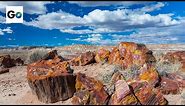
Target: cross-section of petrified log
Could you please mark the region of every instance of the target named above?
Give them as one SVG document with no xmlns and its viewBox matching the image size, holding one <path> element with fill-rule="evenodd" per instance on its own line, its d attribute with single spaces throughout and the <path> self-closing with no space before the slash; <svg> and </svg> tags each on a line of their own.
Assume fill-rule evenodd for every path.
<svg viewBox="0 0 185 106">
<path fill-rule="evenodd" d="M 75 88 L 75 84 L 76 76 L 72 74 L 72 69 L 70 69 L 70 66 L 68 62 L 64 61 L 65 62 L 60 62 L 59 59 L 55 59 L 56 56 L 55 55 L 54 59 L 40 60 L 34 63 L 28 65 L 27 70 L 27 77 L 29 85 L 33 93 L 37 96 L 40 101 L 47 103 L 51 103 L 56 102 L 62 100 L 62 101 L 72 97 L 76 89 Z"/>
<path fill-rule="evenodd" d="M 108 95 L 104 88 L 103 84 L 98 80 L 96 80 L 93 78 L 89 77 L 84 74 L 78 73 L 76 79 L 76 83 L 75 88 L 76 86 L 76 91 L 77 91 L 72 99 L 72 103 L 78 105 L 102 105 L 107 104 L 108 100 Z"/>
</svg>

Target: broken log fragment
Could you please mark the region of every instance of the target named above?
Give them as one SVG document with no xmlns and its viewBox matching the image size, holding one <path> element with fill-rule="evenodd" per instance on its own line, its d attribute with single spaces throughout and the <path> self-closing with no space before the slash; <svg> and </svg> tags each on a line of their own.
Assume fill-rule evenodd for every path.
<svg viewBox="0 0 185 106">
<path fill-rule="evenodd" d="M 0 74 L 6 73 L 10 71 L 9 70 L 8 68 L 0 68 Z"/>
<path fill-rule="evenodd" d="M 38 61 L 34 63 L 28 65 L 27 70 L 27 75 L 28 83 L 32 91 L 32 93 L 36 95 L 38 99 L 39 100 L 45 103 L 53 103 L 55 102 L 67 100 L 68 98 L 72 97 L 76 90 L 75 88 L 75 84 L 76 76 L 71 72 L 73 72 L 72 69 L 70 69 L 69 63 L 64 61 L 65 62 L 60 62 L 56 64 L 53 64 L 55 60 L 56 59 L 48 59 L 50 60 L 46 60 Z"/>
</svg>

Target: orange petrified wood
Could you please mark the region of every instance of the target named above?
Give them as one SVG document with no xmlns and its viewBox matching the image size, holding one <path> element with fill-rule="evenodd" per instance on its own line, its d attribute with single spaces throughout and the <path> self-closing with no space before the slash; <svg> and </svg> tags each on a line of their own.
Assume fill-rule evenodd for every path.
<svg viewBox="0 0 185 106">
<path fill-rule="evenodd" d="M 56 102 L 61 100 L 65 100 L 73 96 L 73 95 L 75 91 L 75 81 L 76 77 L 71 73 L 73 72 L 72 69 L 70 69 L 69 63 L 65 61 L 60 60 L 59 58 L 57 59 L 56 60 L 57 56 L 52 55 L 51 58 L 46 56 L 44 60 L 40 60 L 27 66 L 27 75 L 28 83 L 33 93 L 37 96 L 40 101 L 47 103 L 51 103 Z"/>
<path fill-rule="evenodd" d="M 102 62 L 107 62 L 110 54 L 110 51 L 102 48 L 100 49 L 96 52 L 95 60 L 97 63 Z"/>
<path fill-rule="evenodd" d="M 93 52 L 88 51 L 88 52 L 83 53 L 79 56 L 74 58 L 69 61 L 70 65 L 75 66 L 84 66 L 95 62 L 95 53 Z"/>
<path fill-rule="evenodd" d="M 84 74 L 78 73 L 76 79 L 76 83 L 75 88 L 76 86 L 76 91 L 77 91 L 72 99 L 72 103 L 78 105 L 105 105 L 108 101 L 108 95 L 104 88 L 103 84 L 99 81 L 94 79 L 94 78 L 89 77 Z"/>
<path fill-rule="evenodd" d="M 137 82 L 133 82 L 129 84 L 132 88 L 135 95 L 139 101 L 142 105 L 167 105 L 168 102 L 167 101 L 159 90 L 156 89 L 149 85 L 147 82 L 143 81 L 135 81 Z"/>
<path fill-rule="evenodd" d="M 156 62 L 155 57 L 152 55 L 152 51 L 148 50 L 145 45 L 141 44 L 137 44 L 133 42 L 122 42 L 117 46 L 119 47 L 114 47 L 112 51 L 109 56 L 109 61 L 107 61 L 111 64 L 118 64 L 122 66 L 124 68 L 128 68 L 133 65 L 141 66 L 145 64 L 146 63 L 154 63 Z"/>
</svg>

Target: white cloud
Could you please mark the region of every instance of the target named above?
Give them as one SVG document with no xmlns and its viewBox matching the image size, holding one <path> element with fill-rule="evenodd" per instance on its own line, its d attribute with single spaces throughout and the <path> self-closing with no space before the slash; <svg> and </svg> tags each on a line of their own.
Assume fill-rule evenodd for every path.
<svg viewBox="0 0 185 106">
<path fill-rule="evenodd" d="M 51 2 L 41 1 L 5 1 L 7 2 L 0 1 L 0 11 L 4 13 L 6 12 L 6 6 L 23 6 L 24 10 L 25 13 L 32 14 L 44 14 L 47 10 L 45 6 L 45 4 L 47 4 Z"/>
<path fill-rule="evenodd" d="M 158 3 L 150 5 L 147 5 L 139 9 L 134 10 L 139 12 L 141 11 L 142 12 L 151 12 L 155 10 L 159 10 L 166 5 L 164 4 L 166 3 L 159 2 Z"/>
<path fill-rule="evenodd" d="M 67 1 L 70 3 L 74 3 L 79 5 L 80 6 L 85 7 L 89 7 L 104 6 L 112 6 L 110 5 L 117 6 L 121 6 L 119 5 L 127 7 L 132 5 L 139 4 L 146 4 L 151 2 L 146 2 L 142 1 L 138 2 L 139 1 L 118 1 L 120 2 L 114 1 Z"/>
<path fill-rule="evenodd" d="M 148 44 L 157 44 L 155 43 L 161 44 L 165 44 L 169 43 L 171 44 L 184 43 L 185 36 L 184 35 L 185 31 L 184 29 L 185 27 L 185 18 L 181 17 L 181 19 L 184 19 L 184 20 L 181 20 L 181 24 L 175 25 L 176 26 L 163 27 L 159 27 L 161 28 L 156 27 L 140 29 L 136 30 L 137 31 L 130 34 L 125 35 L 115 34 L 95 34 L 91 34 L 86 37 L 82 38 L 83 37 L 76 38 L 75 40 L 79 41 L 88 42 L 93 44 L 106 45 L 115 45 L 120 42 L 125 41 L 141 43 Z M 104 37 L 102 36 L 108 36 L 108 38 Z M 75 39 L 70 39 L 70 40 L 74 40 Z"/>
<path fill-rule="evenodd" d="M 85 40 L 88 42 L 98 43 L 99 42 L 102 40 L 102 35 L 100 34 L 93 34 L 89 35 L 89 37 Z"/>
<path fill-rule="evenodd" d="M 54 12 L 42 15 L 38 15 L 40 16 L 36 19 L 30 22 L 24 22 L 24 24 L 38 27 L 44 29 L 57 29 L 64 30 L 66 28 L 72 28 L 72 27 L 85 25 L 81 17 L 76 16 L 71 14 L 60 11 L 56 12 Z"/>
<path fill-rule="evenodd" d="M 2 29 L 0 27 L 0 35 L 4 35 L 6 33 L 13 33 L 13 32 L 10 27 L 6 27 L 8 28 Z"/>
<path fill-rule="evenodd" d="M 172 14 L 164 14 L 152 15 L 145 13 L 139 13 L 126 9 L 118 9 L 113 11 L 96 9 L 86 15 L 82 17 L 77 16 L 62 11 L 54 12 L 46 14 L 41 15 L 36 19 L 30 22 L 24 22 L 24 24 L 33 26 L 38 27 L 44 29 L 58 29 L 63 32 L 74 33 L 80 34 L 87 33 L 96 33 L 115 32 L 120 32 L 128 30 L 134 28 L 139 28 L 158 27 L 165 27 L 180 24 L 180 22 L 174 19 L 172 19 Z M 91 27 L 91 29 L 73 30 L 74 27 L 78 27 L 81 26 L 87 26 Z"/>
</svg>

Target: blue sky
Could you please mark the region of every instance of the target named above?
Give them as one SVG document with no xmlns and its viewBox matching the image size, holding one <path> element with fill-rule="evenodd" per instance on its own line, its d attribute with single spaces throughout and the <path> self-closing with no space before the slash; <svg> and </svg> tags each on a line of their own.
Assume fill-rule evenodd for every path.
<svg viewBox="0 0 185 106">
<path fill-rule="evenodd" d="M 56 2 L 42 1 L 38 2 L 34 1 L 18 1 L 6 2 L 0 1 L 0 46 L 3 47 L 11 46 L 9 47 L 20 46 L 60 46 L 76 44 L 84 44 L 107 45 L 114 45 L 122 41 L 128 41 L 147 44 L 185 44 L 185 8 L 184 10 L 185 2 L 183 1 L 156 2 L 130 1 L 115 1 L 117 2 L 109 1 L 68 1 Z M 24 9 L 24 22 L 16 24 L 5 24 L 5 6 L 19 6 L 21 5 Z"/>
</svg>

